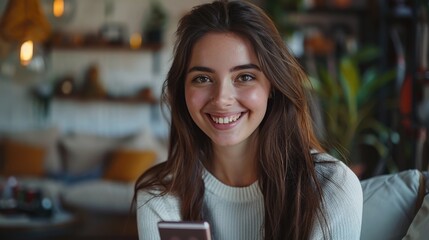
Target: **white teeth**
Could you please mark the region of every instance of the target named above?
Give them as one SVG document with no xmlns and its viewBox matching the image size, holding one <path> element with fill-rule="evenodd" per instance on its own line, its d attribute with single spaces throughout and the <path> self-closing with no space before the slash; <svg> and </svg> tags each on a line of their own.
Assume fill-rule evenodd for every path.
<svg viewBox="0 0 429 240">
<path fill-rule="evenodd" d="M 238 114 L 228 117 L 220 117 L 220 118 L 212 116 L 211 117 L 213 121 L 219 124 L 226 124 L 237 121 L 238 119 L 241 115 L 242 114 Z"/>
</svg>

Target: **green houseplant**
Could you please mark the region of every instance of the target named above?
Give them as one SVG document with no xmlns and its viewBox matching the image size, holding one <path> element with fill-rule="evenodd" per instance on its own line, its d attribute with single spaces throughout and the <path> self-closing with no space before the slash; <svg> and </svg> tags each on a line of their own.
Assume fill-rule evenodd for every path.
<svg viewBox="0 0 429 240">
<path fill-rule="evenodd" d="M 157 0 L 150 0 L 149 10 L 143 30 L 144 40 L 147 43 L 153 43 L 158 44 L 162 42 L 163 38 L 163 31 L 166 26 L 167 22 L 167 13 L 161 3 Z"/>
<path fill-rule="evenodd" d="M 396 136 L 394 132 L 381 122 L 377 120 L 374 114 L 374 108 L 378 99 L 377 93 L 380 88 L 384 87 L 395 78 L 395 71 L 380 72 L 376 66 L 370 65 L 378 57 L 379 51 L 375 47 L 367 47 L 355 53 L 344 56 L 339 59 L 338 66 L 335 72 L 329 72 L 326 67 L 318 66 L 318 73 L 316 77 L 311 77 L 312 88 L 315 92 L 317 97 L 320 101 L 321 109 L 325 131 L 322 137 L 322 141 L 328 149 L 331 154 L 342 159 L 346 159 L 348 165 L 361 164 L 361 150 L 363 146 L 372 148 L 377 154 L 379 159 L 387 159 L 389 152 L 389 145 L 392 141 L 392 136 Z M 366 63 L 366 68 L 361 66 Z"/>
</svg>

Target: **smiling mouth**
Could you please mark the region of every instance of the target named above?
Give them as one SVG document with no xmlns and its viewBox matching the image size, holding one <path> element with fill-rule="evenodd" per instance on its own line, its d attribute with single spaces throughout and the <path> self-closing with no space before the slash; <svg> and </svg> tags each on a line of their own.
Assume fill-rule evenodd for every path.
<svg viewBox="0 0 429 240">
<path fill-rule="evenodd" d="M 218 117 L 211 115 L 210 116 L 211 119 L 217 124 L 227 124 L 235 122 L 242 116 L 242 113 L 238 113 L 230 116 L 224 117 Z"/>
</svg>

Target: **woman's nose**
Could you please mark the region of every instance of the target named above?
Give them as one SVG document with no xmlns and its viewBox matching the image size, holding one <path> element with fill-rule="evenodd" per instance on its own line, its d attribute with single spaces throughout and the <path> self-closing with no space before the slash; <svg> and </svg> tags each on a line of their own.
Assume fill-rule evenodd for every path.
<svg viewBox="0 0 429 240">
<path fill-rule="evenodd" d="M 232 105 L 233 102 L 235 98 L 234 96 L 235 94 L 234 87 L 231 81 L 227 79 L 227 81 L 218 82 L 215 87 L 213 92 L 212 99 L 213 104 L 214 104 L 220 107 L 228 106 Z"/>
</svg>

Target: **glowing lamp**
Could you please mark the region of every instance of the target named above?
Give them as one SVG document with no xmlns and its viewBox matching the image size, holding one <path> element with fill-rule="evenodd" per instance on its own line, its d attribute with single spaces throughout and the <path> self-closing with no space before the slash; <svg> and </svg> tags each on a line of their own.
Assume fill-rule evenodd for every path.
<svg viewBox="0 0 429 240">
<path fill-rule="evenodd" d="M 46 70 L 47 64 L 42 45 L 50 37 L 51 31 L 51 25 L 44 14 L 41 6 L 38 0 L 10 0 L 7 5 L 3 14 L 0 20 L 0 37 L 4 40 L 10 43 L 12 47 L 5 58 L 0 59 L 0 74 L 15 79 L 30 81 L 34 81 L 42 77 Z"/>
<path fill-rule="evenodd" d="M 65 5 L 64 0 L 54 0 L 52 4 L 54 5 L 52 7 L 53 11 L 53 15 L 58 18 L 63 16 L 64 14 L 65 9 Z"/>
<path fill-rule="evenodd" d="M 31 60 L 32 60 L 34 51 L 34 46 L 33 41 L 29 40 L 23 43 L 20 48 L 20 61 L 22 65 L 28 65 Z"/>
</svg>

